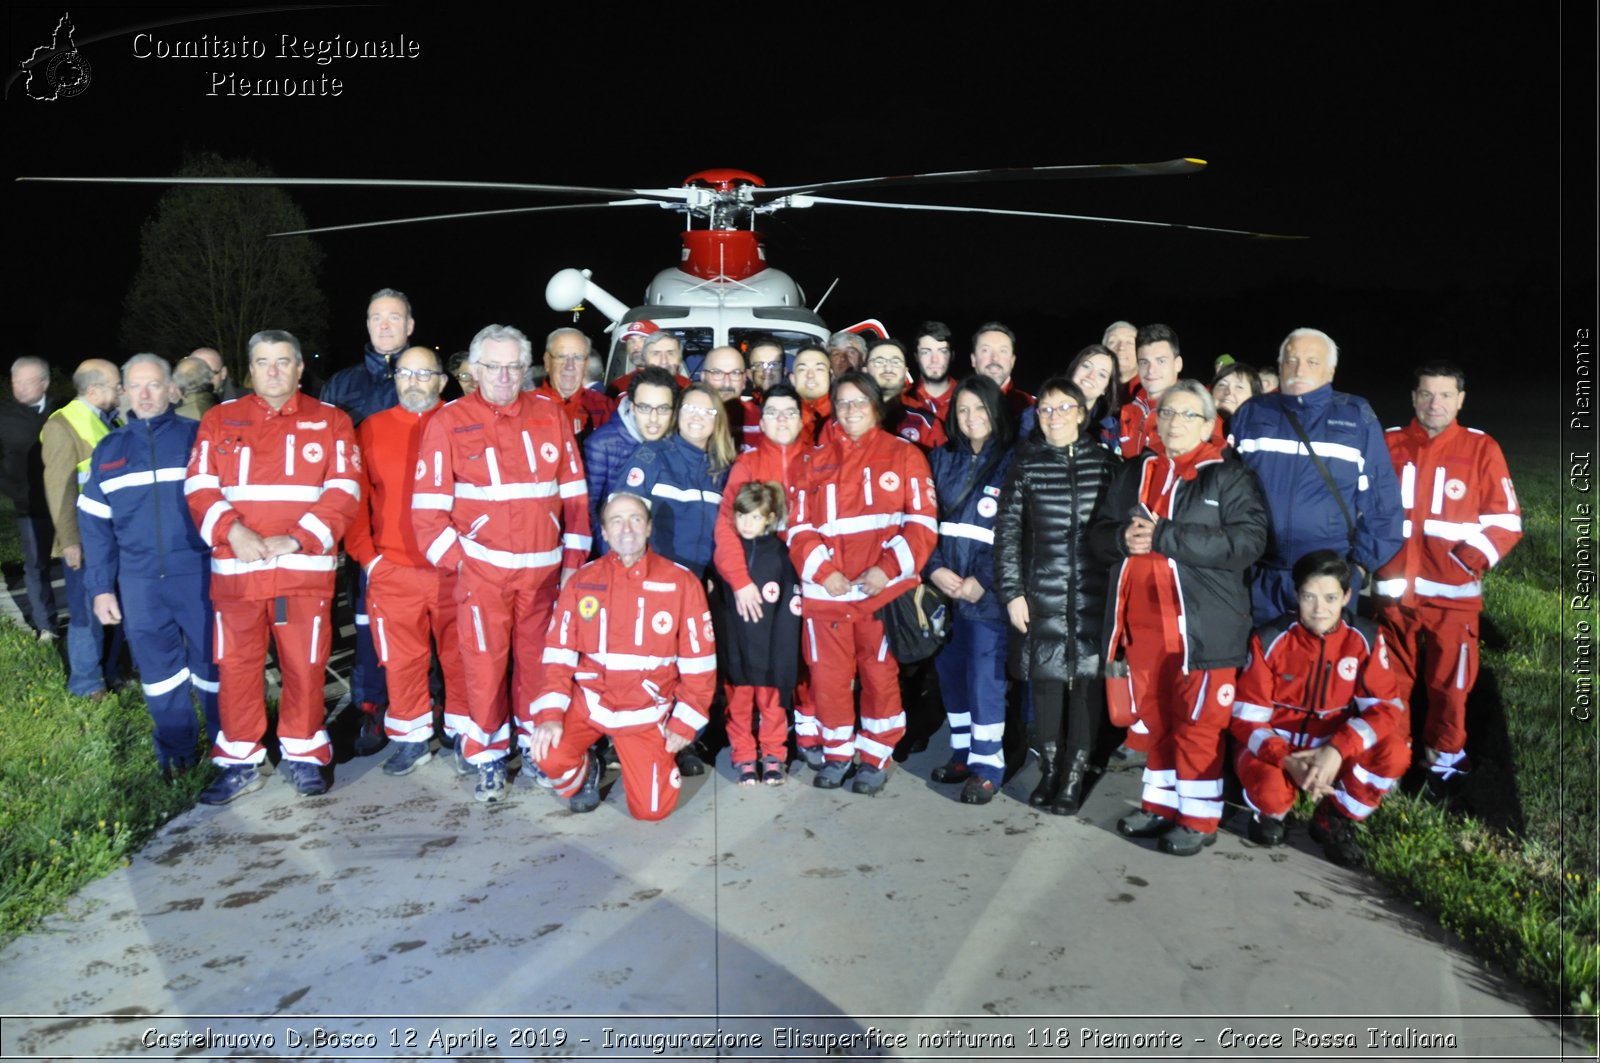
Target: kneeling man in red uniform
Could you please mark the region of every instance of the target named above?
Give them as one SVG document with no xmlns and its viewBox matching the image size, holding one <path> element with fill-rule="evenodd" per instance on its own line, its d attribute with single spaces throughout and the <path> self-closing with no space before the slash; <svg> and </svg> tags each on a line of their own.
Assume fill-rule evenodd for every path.
<svg viewBox="0 0 1600 1063">
<path fill-rule="evenodd" d="M 601 735 L 610 735 L 619 758 L 629 812 L 640 820 L 661 820 L 674 809 L 682 782 L 674 758 L 706 723 L 716 681 L 716 656 L 711 616 L 702 584 L 689 570 L 648 550 L 651 522 L 647 503 L 635 494 L 617 493 L 604 505 L 600 527 L 610 552 L 579 570 L 560 593 L 546 640 L 541 687 L 532 707 L 531 756 L 575 812 L 591 812 L 598 806 L 600 769 L 589 749 Z"/>
<path fill-rule="evenodd" d="M 1303 555 L 1292 571 L 1298 602 L 1298 618 L 1286 615 L 1252 634 L 1249 661 L 1240 672 L 1230 731 L 1239 747 L 1235 768 L 1255 816 L 1248 831 L 1253 842 L 1270 846 L 1285 842 L 1285 818 L 1300 791 L 1320 799 L 1310 829 L 1330 860 L 1347 865 L 1360 863 L 1363 855 L 1354 838 L 1354 825 L 1374 811 L 1410 763 L 1409 729 L 1385 643 L 1375 625 L 1361 617 L 1348 624 L 1343 615 L 1352 593 L 1349 564 L 1336 551 L 1322 550 Z"/>
</svg>

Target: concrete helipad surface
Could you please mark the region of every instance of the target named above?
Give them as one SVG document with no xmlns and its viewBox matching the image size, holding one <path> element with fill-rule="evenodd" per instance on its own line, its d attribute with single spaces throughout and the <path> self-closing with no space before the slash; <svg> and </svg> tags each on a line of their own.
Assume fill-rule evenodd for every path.
<svg viewBox="0 0 1600 1063">
<path fill-rule="evenodd" d="M 1234 832 L 1194 859 L 1171 858 L 1115 835 L 1114 820 L 1135 801 L 1137 773 L 1108 774 L 1078 818 L 1044 816 L 1022 801 L 1036 774 L 1030 766 L 988 807 L 965 807 L 925 777 L 946 755 L 936 746 L 895 771 L 880 798 L 815 790 L 800 767 L 783 788 L 738 788 L 723 756 L 712 775 L 687 782 L 679 811 L 659 825 L 632 822 L 614 788 L 596 814 L 575 816 L 547 792 L 520 781 L 507 803 L 482 807 L 440 758 L 399 780 L 377 770 L 385 754 L 341 765 L 331 793 L 302 800 L 278 779 L 227 808 L 199 808 L 175 821 L 126 868 L 84 890 L 66 913 L 0 952 L 5 1056 L 127 1058 L 209 1055 L 573 1057 L 881 1055 L 946 1059 L 1139 1057 L 1562 1058 L 1562 1034 L 1531 999 L 1366 875 L 1331 867 L 1300 833 L 1289 849 L 1259 850 Z"/>
</svg>

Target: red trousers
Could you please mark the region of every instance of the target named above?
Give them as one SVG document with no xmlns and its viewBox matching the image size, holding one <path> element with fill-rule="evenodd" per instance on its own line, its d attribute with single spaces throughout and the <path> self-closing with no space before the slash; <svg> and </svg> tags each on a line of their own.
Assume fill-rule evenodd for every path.
<svg viewBox="0 0 1600 1063">
<path fill-rule="evenodd" d="M 1202 833 L 1215 833 L 1222 813 L 1223 735 L 1231 719 L 1236 669 L 1226 668 L 1182 672 L 1182 654 L 1163 650 L 1159 639 L 1133 639 L 1126 650 L 1137 717 L 1148 729 L 1148 758 L 1143 778 L 1142 808 Z"/>
<path fill-rule="evenodd" d="M 467 680 L 457 637 L 458 610 L 453 597 L 458 578 L 454 571 L 409 567 L 384 558 L 369 573 L 367 597 L 371 635 L 385 671 L 389 701 L 384 720 L 386 735 L 399 742 L 427 742 L 432 736 L 432 702 L 429 682 L 431 638 L 436 646 L 445 680 L 447 734 L 454 735 L 464 729 L 468 718 Z"/>
<path fill-rule="evenodd" d="M 460 730 L 462 751 L 469 763 L 480 764 L 504 758 L 510 746 L 512 714 L 507 699 L 506 671 L 509 663 L 513 664 L 515 713 L 519 726 L 531 727 L 529 711 L 541 680 L 545 637 L 559 588 L 559 572 L 556 568 L 507 570 L 469 559 L 463 564 L 455 591 L 457 606 L 457 634 L 466 680 L 468 714 Z"/>
<path fill-rule="evenodd" d="M 330 601 L 325 598 L 298 596 L 259 600 L 214 602 L 214 657 L 218 667 L 220 729 L 212 750 L 212 760 L 219 765 L 260 764 L 266 755 L 261 740 L 266 730 L 264 683 L 269 633 L 275 645 L 282 679 L 277 732 L 282 754 L 286 759 L 324 765 L 331 763 L 331 744 L 324 726 L 325 669 L 331 642 Z"/>
<path fill-rule="evenodd" d="M 601 735 L 609 735 L 617 752 L 629 812 L 636 819 L 654 822 L 665 818 L 674 810 L 680 791 L 681 779 L 673 754 L 666 752 L 665 737 L 659 724 L 621 729 L 604 728 L 594 722 L 587 709 L 587 694 L 575 684 L 571 704 L 565 714 L 561 740 L 537 766 L 553 781 L 555 791 L 564 798 L 571 798 L 581 788 L 590 770 L 600 770 L 589 759 L 588 750 Z"/>
<path fill-rule="evenodd" d="M 1460 755 L 1466 742 L 1465 718 L 1467 697 L 1477 678 L 1479 666 L 1478 613 L 1472 610 L 1441 608 L 1427 604 L 1412 606 L 1390 605 L 1380 609 L 1379 620 L 1402 703 L 1407 705 L 1419 676 L 1425 684 L 1427 705 L 1422 736 L 1426 747 L 1437 754 Z"/>
<path fill-rule="evenodd" d="M 729 739 L 731 763 L 755 762 L 759 751 L 760 755 L 782 759 L 786 757 L 787 717 L 781 703 L 780 692 L 776 687 L 732 686 L 726 709 L 726 727 Z M 755 713 L 759 713 L 759 732 L 755 718 Z"/>
<path fill-rule="evenodd" d="M 1335 780 L 1335 798 L 1346 815 L 1353 819 L 1363 819 L 1373 811 L 1410 764 L 1409 740 L 1403 735 L 1391 735 L 1352 759 L 1345 759 Z M 1293 807 L 1298 791 L 1282 767 L 1258 759 L 1246 748 L 1241 748 L 1235 759 L 1235 765 L 1248 805 L 1264 815 L 1281 818 Z"/>
<path fill-rule="evenodd" d="M 862 765 L 883 769 L 907 726 L 898 684 L 898 663 L 889 651 L 882 623 L 876 619 L 834 620 L 807 615 L 804 621 L 804 658 L 810 669 L 812 694 L 826 759 L 850 761 L 859 750 Z M 856 732 L 853 681 L 859 672 L 862 689 L 860 733 Z"/>
</svg>

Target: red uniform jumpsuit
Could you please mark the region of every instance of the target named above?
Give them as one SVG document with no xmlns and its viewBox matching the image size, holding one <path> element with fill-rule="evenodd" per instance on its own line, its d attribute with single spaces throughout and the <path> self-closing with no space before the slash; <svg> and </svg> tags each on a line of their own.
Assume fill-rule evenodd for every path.
<svg viewBox="0 0 1600 1063">
<path fill-rule="evenodd" d="M 937 504 L 928 462 L 918 447 L 881 430 L 872 430 L 856 441 L 841 431 L 828 431 L 829 442 L 814 452 L 790 522 L 787 541 L 802 584 L 804 626 L 801 652 L 812 674 L 812 690 L 827 760 L 850 761 L 859 749 L 864 766 L 883 768 L 906 727 L 898 684 L 898 666 L 875 612 L 916 585 L 937 539 Z M 835 572 L 854 582 L 871 566 L 878 566 L 890 580 L 884 590 L 870 598 L 857 585 L 836 599 L 822 585 Z M 856 735 L 853 681 L 858 668 L 862 686 L 860 735 Z"/>
<path fill-rule="evenodd" d="M 925 382 L 920 380 L 906 392 L 905 400 L 909 403 L 928 409 L 936 421 L 941 425 L 946 422 L 951 404 L 959 381 L 949 377 L 945 392 L 935 397 L 926 391 Z"/>
<path fill-rule="evenodd" d="M 254 394 L 213 407 L 203 419 L 190 460 L 185 488 L 188 505 L 202 538 L 212 546 L 211 595 L 215 613 L 215 658 L 218 665 L 220 729 L 211 756 L 218 765 L 260 764 L 266 754 L 261 742 L 266 726 L 263 679 L 270 631 L 283 677 L 277 731 L 284 758 L 326 766 L 332 757 L 324 720 L 324 676 L 331 640 L 330 612 L 339 541 L 360 503 L 361 455 L 347 414 L 296 391 L 278 411 Z M 289 534 L 299 545 L 299 551 L 255 562 L 236 558 L 227 537 L 237 521 L 264 538 Z"/>
<path fill-rule="evenodd" d="M 368 602 L 373 640 L 386 674 L 389 700 L 384 720 L 387 735 L 398 742 L 427 742 L 432 735 L 432 704 L 429 686 L 430 636 L 435 644 L 445 679 L 445 729 L 452 738 L 464 728 L 468 717 L 466 678 L 457 639 L 456 574 L 453 569 L 432 566 L 417 539 L 411 508 L 423 428 L 441 407 L 417 414 L 397 406 L 367 417 L 357 430 L 365 465 L 367 491 L 346 536 L 346 551 L 364 568 L 368 581 Z"/>
<path fill-rule="evenodd" d="M 543 677 L 533 706 L 532 723 L 560 722 L 562 738 L 538 764 L 562 797 L 572 797 L 594 767 L 587 752 L 600 735 L 610 735 L 617 752 L 630 814 L 641 820 L 663 820 L 675 807 L 681 783 L 674 756 L 665 750 L 666 730 L 690 741 L 706 723 L 716 683 L 716 651 L 711 616 L 701 581 L 687 569 L 648 550 L 630 567 L 612 552 L 583 567 L 561 592 L 546 636 Z"/>
<path fill-rule="evenodd" d="M 790 523 L 796 510 L 798 491 L 814 448 L 799 438 L 789 446 L 779 446 L 761 434 L 752 443 L 753 449 L 740 454 L 732 466 L 725 486 L 714 534 L 715 545 L 714 565 L 730 590 L 738 591 L 752 584 L 741 539 L 735 526 L 733 505 L 740 488 L 750 481 L 775 482 L 783 486 Z M 804 747 L 819 746 L 821 742 L 809 677 L 802 663 L 794 694 L 794 726 L 797 744 Z M 763 608 L 786 608 L 781 602 L 775 606 L 768 602 Z"/>
<path fill-rule="evenodd" d="M 608 421 L 615 411 L 616 402 L 601 391 L 585 386 L 579 387 L 571 396 L 563 398 L 555 387 L 547 380 L 533 392 L 556 403 L 567 415 L 574 437 L 581 442 L 588 434 Z"/>
<path fill-rule="evenodd" d="M 515 717 L 525 729 L 540 680 L 543 637 L 561 580 L 581 567 L 591 545 L 587 491 L 582 462 L 565 413 L 556 404 L 532 394 L 522 394 L 505 406 L 493 406 L 477 392 L 440 408 L 423 431 L 412 504 L 417 538 L 430 562 L 445 570 L 457 569 L 458 638 L 466 674 L 469 711 L 459 748 L 470 763 L 485 764 L 504 757 L 510 742 L 510 718 L 505 693 L 508 658 L 515 657 Z"/>
<path fill-rule="evenodd" d="M 1401 487 L 1404 544 L 1400 552 L 1378 571 L 1374 590 L 1380 600 L 1379 621 L 1386 636 L 1402 702 L 1407 704 L 1419 676 L 1427 687 L 1427 707 L 1423 733 L 1430 770 L 1446 779 L 1465 768 L 1465 707 L 1479 667 L 1478 623 L 1482 576 L 1514 547 L 1523 534 L 1520 510 L 1502 451 L 1485 433 L 1453 423 L 1433 439 L 1415 419 L 1408 427 L 1387 430 L 1385 437 Z"/>
<path fill-rule="evenodd" d="M 1342 620 L 1327 636 L 1318 636 L 1298 622 L 1269 625 L 1252 634 L 1249 660 L 1239 676 L 1230 729 L 1238 748 L 1235 764 L 1248 804 L 1261 814 L 1281 818 L 1293 806 L 1298 790 L 1281 766 L 1290 753 L 1331 744 L 1343 759 L 1334 783 L 1337 808 L 1351 819 L 1361 820 L 1371 813 L 1409 765 L 1410 754 L 1404 704 L 1400 701 L 1382 636 L 1363 619 L 1354 628 Z"/>
</svg>

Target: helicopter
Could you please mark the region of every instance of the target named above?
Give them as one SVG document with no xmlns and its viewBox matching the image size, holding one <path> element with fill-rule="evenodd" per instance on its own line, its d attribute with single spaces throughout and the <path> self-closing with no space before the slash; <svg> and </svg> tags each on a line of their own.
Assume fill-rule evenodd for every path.
<svg viewBox="0 0 1600 1063">
<path fill-rule="evenodd" d="M 781 342 L 788 362 L 802 344 L 825 344 L 831 332 L 818 311 L 833 287 L 812 307 L 791 275 L 770 265 L 756 219 L 782 210 L 837 206 L 1080 221 L 1165 228 L 1266 239 L 1300 239 L 1293 236 L 1178 223 L 1003 208 L 837 198 L 833 191 L 874 192 L 947 185 L 1117 177 L 1182 176 L 1204 172 L 1206 161 L 1185 156 L 1163 162 L 976 169 L 827 181 L 789 186 L 770 186 L 756 174 L 733 168 L 706 169 L 689 175 L 680 186 L 663 188 L 616 188 L 526 183 L 412 179 L 230 177 L 19 177 L 18 181 L 295 187 L 372 187 L 570 195 L 599 201 L 440 214 L 308 228 L 271 234 L 275 236 L 311 235 L 406 224 L 519 214 L 651 206 L 684 214 L 679 263 L 659 271 L 647 286 L 642 304 L 631 306 L 595 283 L 591 270 L 564 267 L 546 284 L 545 299 L 551 310 L 578 316 L 590 306 L 604 316 L 611 339 L 605 360 L 607 380 L 629 368 L 622 335 L 638 321 L 675 334 L 683 342 L 686 369 L 692 371 L 711 348 L 727 345 L 743 350 L 759 338 Z M 870 318 L 842 330 L 886 333 L 880 322 Z"/>
</svg>

